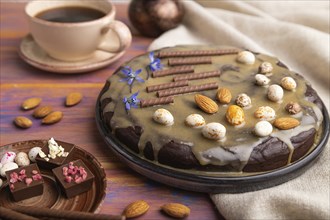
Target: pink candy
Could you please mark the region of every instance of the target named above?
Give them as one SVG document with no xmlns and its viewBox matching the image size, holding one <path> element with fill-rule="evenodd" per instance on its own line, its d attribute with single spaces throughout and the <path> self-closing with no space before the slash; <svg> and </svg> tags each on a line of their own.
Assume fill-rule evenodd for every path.
<svg viewBox="0 0 330 220">
<path fill-rule="evenodd" d="M 63 174 L 65 177 L 64 181 L 68 183 L 71 183 L 73 179 L 75 183 L 78 184 L 84 181 L 87 177 L 87 173 L 84 167 L 80 166 L 81 167 L 75 166 L 74 167 L 73 162 L 70 162 L 68 166 L 69 167 L 64 167 L 62 168 Z"/>
<path fill-rule="evenodd" d="M 32 179 L 36 181 L 37 180 L 41 180 L 42 178 L 42 176 L 41 175 L 37 173 L 38 174 L 33 175 L 32 178 Z"/>
<path fill-rule="evenodd" d="M 25 182 L 27 185 L 28 186 L 31 184 L 33 180 L 31 179 L 33 178 L 27 178 L 26 177 Z"/>
<path fill-rule="evenodd" d="M 10 188 L 12 191 L 15 187 L 14 188 L 14 183 L 18 182 L 22 182 L 24 181 L 28 186 L 32 183 L 33 179 L 34 181 L 41 180 L 42 178 L 41 174 L 39 174 L 37 170 L 32 170 L 32 172 L 30 173 L 35 174 L 31 177 L 33 178 L 27 178 L 26 171 L 27 170 L 23 169 L 18 173 L 14 172 L 10 174 L 10 178 L 9 182 L 12 184 L 10 184 Z"/>
</svg>

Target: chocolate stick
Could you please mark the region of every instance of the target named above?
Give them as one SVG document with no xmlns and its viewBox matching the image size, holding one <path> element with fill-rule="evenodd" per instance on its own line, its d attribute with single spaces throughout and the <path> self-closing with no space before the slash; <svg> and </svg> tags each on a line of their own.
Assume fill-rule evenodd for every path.
<svg viewBox="0 0 330 220">
<path fill-rule="evenodd" d="M 239 50 L 235 49 L 220 49 L 216 50 L 202 50 L 184 51 L 160 51 L 157 56 L 157 57 L 161 58 L 176 57 L 184 57 L 199 56 L 203 56 L 222 55 L 235 54 L 239 52 Z"/>
<path fill-rule="evenodd" d="M 217 89 L 218 88 L 218 84 L 215 82 L 211 83 L 208 83 L 199 85 L 185 86 L 187 87 L 174 88 L 166 90 L 162 90 L 157 92 L 157 96 L 160 97 L 164 97 L 176 95 L 188 93 L 202 91 Z"/>
<path fill-rule="evenodd" d="M 187 86 L 188 84 L 188 80 L 180 80 L 182 81 L 167 83 L 154 85 L 148 86 L 147 85 L 146 89 L 148 93 L 151 92 L 167 89 L 171 88 Z"/>
<path fill-rule="evenodd" d="M 171 75 L 185 73 L 189 73 L 194 72 L 194 67 L 192 66 L 184 66 L 180 67 L 176 67 L 164 70 L 161 70 L 152 72 L 152 76 L 155 77 L 159 77 Z"/>
<path fill-rule="evenodd" d="M 168 60 L 168 64 L 171 66 L 182 65 L 189 65 L 206 64 L 211 64 L 212 62 L 212 58 L 210 57 L 194 57 L 190 58 L 171 58 Z"/>
<path fill-rule="evenodd" d="M 74 219 L 95 220 L 125 220 L 125 216 L 117 215 L 116 217 L 115 215 L 97 214 L 92 213 L 75 211 L 59 210 L 40 207 L 35 207 L 31 206 L 27 207 L 21 206 L 16 206 L 11 208 L 14 208 L 12 209 L 19 212 L 37 217 L 59 218 L 68 219 Z"/>
<path fill-rule="evenodd" d="M 182 76 L 177 76 L 173 78 L 174 83 L 175 82 L 179 82 L 183 80 L 185 81 L 188 80 L 193 80 L 209 78 L 214 77 L 219 77 L 221 75 L 221 71 L 219 70 L 215 70 L 217 71 L 204 72 L 191 74 L 187 74 Z"/>
<path fill-rule="evenodd" d="M 17 219 L 32 220 L 37 220 L 40 218 L 36 218 L 25 214 L 23 214 L 19 212 L 14 211 L 10 209 L 3 207 L 0 206 L 0 219 L 17 220 Z"/>
<path fill-rule="evenodd" d="M 140 103 L 140 107 L 142 108 L 151 106 L 160 105 L 169 104 L 174 102 L 174 98 L 172 96 L 166 97 L 150 99 L 141 100 Z"/>
</svg>

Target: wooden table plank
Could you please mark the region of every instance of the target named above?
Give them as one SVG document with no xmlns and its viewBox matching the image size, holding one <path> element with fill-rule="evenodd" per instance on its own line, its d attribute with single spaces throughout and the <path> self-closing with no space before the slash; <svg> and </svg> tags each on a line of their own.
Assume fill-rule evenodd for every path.
<svg viewBox="0 0 330 220">
<path fill-rule="evenodd" d="M 27 35 L 28 29 L 23 12 L 25 4 L 19 3 L 1 2 L 0 71 L 0 146 L 18 141 L 33 139 L 47 139 L 51 137 L 76 144 L 96 156 L 105 168 L 107 176 L 107 194 L 103 204 L 100 209 L 100 213 L 113 214 L 120 214 L 124 208 L 129 202 L 140 199 L 146 200 L 151 206 L 147 214 L 139 219 L 170 219 L 162 214 L 159 210 L 161 205 L 168 202 L 178 202 L 188 205 L 191 209 L 191 215 L 186 219 L 222 219 L 207 194 L 191 192 L 173 188 L 151 180 L 133 171 L 124 164 L 109 150 L 97 129 L 95 119 L 95 104 L 99 93 L 106 79 L 124 62 L 138 55 L 146 52 L 148 46 L 152 40 L 135 34 L 132 45 L 123 57 L 108 67 L 90 73 L 66 75 L 51 73 L 36 69 L 23 62 L 18 56 L 17 51 L 22 38 Z M 40 120 L 32 117 L 32 110 L 24 111 L 20 109 L 20 105 L 24 99 L 35 96 L 43 98 L 42 104 L 52 105 L 55 110 L 63 111 L 64 117 L 59 123 L 47 126 L 41 125 Z M 70 92 L 78 91 L 84 94 L 82 102 L 76 106 L 68 108 L 64 106 L 65 96 Z M 13 119 L 19 115 L 30 117 L 34 124 L 31 128 L 23 130 L 14 126 Z M 130 26 L 127 16 L 127 4 L 117 4 L 117 18 Z"/>
</svg>

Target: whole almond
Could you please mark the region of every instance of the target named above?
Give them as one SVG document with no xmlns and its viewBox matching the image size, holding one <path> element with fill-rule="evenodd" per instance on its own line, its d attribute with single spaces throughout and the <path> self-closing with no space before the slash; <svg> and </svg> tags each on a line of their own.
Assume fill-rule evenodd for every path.
<svg viewBox="0 0 330 220">
<path fill-rule="evenodd" d="M 15 118 L 14 121 L 14 122 L 18 127 L 23 128 L 27 128 L 31 127 L 33 123 L 32 122 L 29 118 L 23 116 L 19 116 Z"/>
<path fill-rule="evenodd" d="M 273 125 L 277 128 L 281 130 L 286 130 L 291 129 L 299 125 L 300 125 L 300 123 L 297 119 L 289 117 L 281 117 L 283 118 L 279 118 L 274 121 Z"/>
<path fill-rule="evenodd" d="M 220 88 L 217 92 L 217 99 L 218 99 L 220 103 L 225 104 L 231 103 L 230 102 L 232 98 L 232 95 L 229 89 L 225 88 Z"/>
<path fill-rule="evenodd" d="M 175 218 L 183 218 L 187 217 L 190 213 L 190 209 L 186 206 L 182 204 L 178 203 L 170 203 L 163 205 L 161 208 L 165 213 Z"/>
<path fill-rule="evenodd" d="M 50 106 L 41 106 L 34 110 L 33 115 L 36 118 L 42 118 L 46 116 L 50 113 L 52 112 L 52 107 Z"/>
<path fill-rule="evenodd" d="M 46 116 L 46 117 L 42 119 L 42 123 L 45 124 L 53 124 L 60 121 L 62 119 L 63 115 L 63 113 L 59 111 L 54 111 L 56 112 L 52 112 Z"/>
<path fill-rule="evenodd" d="M 22 108 L 22 109 L 27 110 L 32 109 L 38 106 L 42 100 L 43 99 L 36 97 L 32 97 L 34 98 L 25 99 L 27 100 L 23 101 L 22 106 L 21 104 Z"/>
<path fill-rule="evenodd" d="M 242 124 L 245 120 L 245 117 L 243 109 L 240 106 L 236 105 L 230 105 L 227 110 L 226 115 L 227 121 L 232 125 L 238 125 Z"/>
<path fill-rule="evenodd" d="M 65 105 L 68 106 L 73 106 L 77 104 L 82 100 L 83 96 L 82 94 L 78 92 L 73 92 L 75 93 L 71 93 L 67 95 Z"/>
<path fill-rule="evenodd" d="M 211 99 L 203 95 L 197 94 L 195 96 L 195 101 L 199 108 L 205 112 L 211 114 L 216 113 L 218 111 L 218 107 L 217 103 L 216 103 Z"/>
<path fill-rule="evenodd" d="M 138 200 L 136 201 L 131 203 L 127 206 L 123 212 L 123 215 L 127 218 L 133 218 L 142 215 L 148 211 L 149 207 L 148 203 L 143 200 Z"/>
</svg>

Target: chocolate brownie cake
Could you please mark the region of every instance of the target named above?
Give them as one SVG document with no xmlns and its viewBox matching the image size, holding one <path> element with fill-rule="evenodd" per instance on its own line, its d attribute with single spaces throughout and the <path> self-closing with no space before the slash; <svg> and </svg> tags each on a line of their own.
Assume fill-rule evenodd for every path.
<svg viewBox="0 0 330 220">
<path fill-rule="evenodd" d="M 322 129 L 322 102 L 310 84 L 300 75 L 290 70 L 277 58 L 233 47 L 213 46 L 177 46 L 150 52 L 139 56 L 123 64 L 107 81 L 99 97 L 101 121 L 106 128 L 109 136 L 115 138 L 138 157 L 161 166 L 190 170 L 198 170 L 212 172 L 249 173 L 269 171 L 286 166 L 302 158 L 314 149 L 318 142 Z"/>
</svg>

